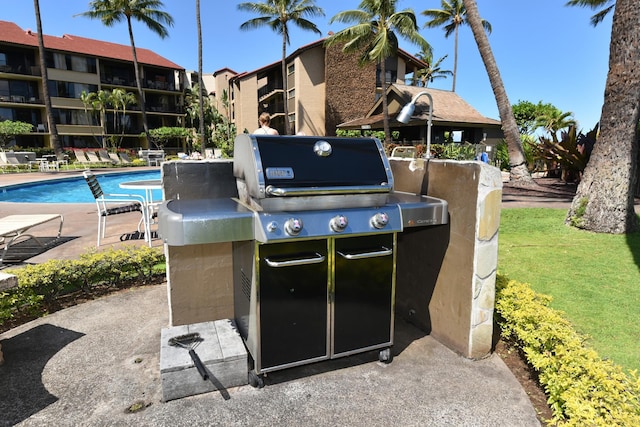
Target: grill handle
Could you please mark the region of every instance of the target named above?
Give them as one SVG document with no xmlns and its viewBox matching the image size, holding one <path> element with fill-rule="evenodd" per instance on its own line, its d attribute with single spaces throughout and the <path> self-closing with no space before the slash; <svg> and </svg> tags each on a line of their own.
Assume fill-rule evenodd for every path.
<svg viewBox="0 0 640 427">
<path fill-rule="evenodd" d="M 311 258 L 307 258 L 284 260 L 280 261 L 270 260 L 269 258 L 265 258 L 265 261 L 269 267 L 277 268 L 282 267 L 286 267 L 303 265 L 316 264 L 324 262 L 326 258 L 322 255 L 316 252 L 316 256 Z"/>
<path fill-rule="evenodd" d="M 271 185 L 267 186 L 265 190 L 267 195 L 280 197 L 293 196 L 305 196 L 328 195 L 353 194 L 386 193 L 391 192 L 391 186 L 386 183 L 383 183 L 379 186 L 346 186 L 324 187 L 275 187 Z"/>
<path fill-rule="evenodd" d="M 385 247 L 381 247 L 382 250 L 366 252 L 344 253 L 340 251 L 336 251 L 339 255 L 348 260 L 355 260 L 369 258 L 387 256 L 392 254 L 393 250 Z"/>
</svg>

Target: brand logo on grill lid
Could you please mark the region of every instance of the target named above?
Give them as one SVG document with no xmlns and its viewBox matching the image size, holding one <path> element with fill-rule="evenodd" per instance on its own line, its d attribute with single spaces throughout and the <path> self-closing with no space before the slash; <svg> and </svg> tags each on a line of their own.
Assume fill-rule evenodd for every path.
<svg viewBox="0 0 640 427">
<path fill-rule="evenodd" d="M 269 179 L 294 179 L 294 173 L 292 167 L 267 167 L 266 170 L 266 177 Z"/>
</svg>

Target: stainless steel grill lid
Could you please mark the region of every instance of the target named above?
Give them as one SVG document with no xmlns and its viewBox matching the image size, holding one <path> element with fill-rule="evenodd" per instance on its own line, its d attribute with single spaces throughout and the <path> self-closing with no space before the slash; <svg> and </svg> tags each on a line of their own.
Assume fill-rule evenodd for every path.
<svg viewBox="0 0 640 427">
<path fill-rule="evenodd" d="M 276 197 L 352 194 L 389 193 L 393 186 L 393 179 L 388 161 L 380 141 L 374 138 L 351 138 L 284 136 L 263 136 L 242 134 L 235 139 L 234 154 L 234 176 L 243 182 L 250 196 L 257 199 Z"/>
</svg>

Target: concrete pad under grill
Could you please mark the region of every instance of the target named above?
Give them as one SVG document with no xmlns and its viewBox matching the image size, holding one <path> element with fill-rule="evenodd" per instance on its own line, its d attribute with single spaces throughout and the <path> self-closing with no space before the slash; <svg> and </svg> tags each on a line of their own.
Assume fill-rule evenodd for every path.
<svg viewBox="0 0 640 427">
<path fill-rule="evenodd" d="M 161 330 L 168 327 L 167 286 L 157 285 L 128 290 L 54 313 L 1 334 L 5 363 L 0 369 L 0 410 L 3 425 L 22 423 L 32 426 L 65 425 L 128 425 L 147 426 L 170 425 L 268 426 L 277 425 L 332 426 L 384 426 L 393 425 L 416 426 L 539 426 L 535 412 L 526 394 L 497 354 L 478 361 L 463 358 L 411 325 L 397 320 L 393 363 L 386 365 L 377 361 L 377 351 L 270 373 L 265 379 L 265 387 L 257 390 L 248 385 L 228 389 L 229 400 L 218 390 L 163 403 L 160 367 Z"/>
</svg>

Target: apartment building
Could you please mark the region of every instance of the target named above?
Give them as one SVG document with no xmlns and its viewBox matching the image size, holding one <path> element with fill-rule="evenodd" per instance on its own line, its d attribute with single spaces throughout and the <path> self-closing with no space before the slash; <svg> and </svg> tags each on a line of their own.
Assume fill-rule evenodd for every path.
<svg viewBox="0 0 640 427">
<path fill-rule="evenodd" d="M 298 49 L 286 58 L 287 91 L 285 95 L 280 60 L 259 69 L 229 76 L 228 69 L 223 69 L 215 83 L 218 91 L 227 84 L 229 97 L 230 119 L 236 124 L 238 132 L 253 131 L 258 125 L 258 117 L 264 110 L 272 115 L 271 126 L 284 134 L 285 120 L 289 121 L 292 133 L 329 136 L 334 135 L 338 124 L 363 117 L 381 94 L 382 82 L 379 69 L 374 63 L 359 67 L 357 55 L 343 53 L 340 47 L 325 47 L 323 38 Z M 397 56 L 386 60 L 386 83 L 404 83 L 408 75 L 428 65 L 400 49 Z M 288 103 L 289 116 L 285 117 L 284 101 Z"/>
<path fill-rule="evenodd" d="M 63 147 L 95 147 L 101 144 L 102 127 L 87 112 L 80 98 L 81 93 L 120 88 L 137 96 L 133 58 L 130 46 L 118 44 L 65 34 L 61 37 L 44 35 L 49 91 L 58 132 Z M 37 34 L 21 28 L 12 22 L 0 21 L 0 119 L 19 120 L 34 125 L 34 131 L 29 135 L 16 136 L 16 144 L 21 147 L 50 147 L 50 135 L 44 106 Z M 149 129 L 165 126 L 179 126 L 183 118 L 183 90 L 186 84 L 185 69 L 148 49 L 137 48 L 137 56 L 140 67 Z M 142 118 L 139 103 L 127 106 L 125 114 L 119 113 L 119 123 L 113 125 L 114 109 L 107 109 L 106 126 L 107 135 L 120 137 L 122 148 L 148 147 L 147 139 L 139 137 L 143 131 Z"/>
</svg>

